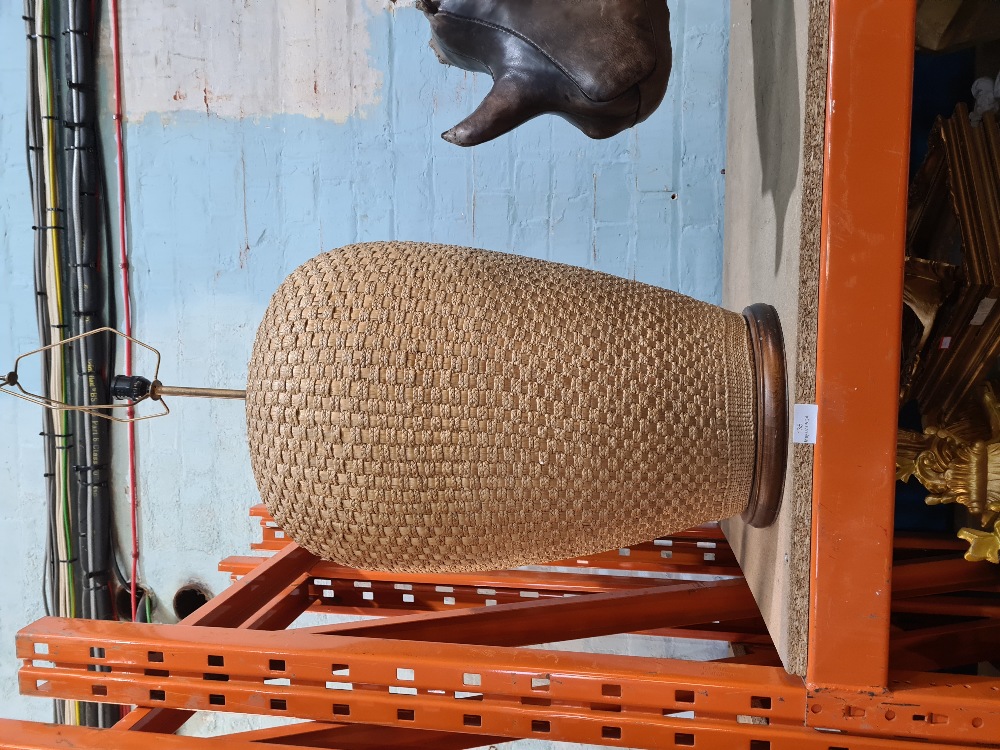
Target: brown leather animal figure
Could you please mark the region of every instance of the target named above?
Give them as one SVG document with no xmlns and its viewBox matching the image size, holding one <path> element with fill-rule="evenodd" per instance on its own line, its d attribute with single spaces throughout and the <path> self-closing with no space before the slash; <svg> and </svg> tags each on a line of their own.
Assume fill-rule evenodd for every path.
<svg viewBox="0 0 1000 750">
<path fill-rule="evenodd" d="M 644 120 L 658 107 L 665 93 L 672 63 L 668 10 L 665 0 L 417 0 L 432 25 L 432 46 L 441 61 L 468 70 L 489 73 L 495 82 L 491 91 L 472 115 L 442 135 L 444 139 L 459 146 L 472 146 L 491 140 L 544 113 L 559 114 L 592 138 L 608 138 Z"/>
</svg>

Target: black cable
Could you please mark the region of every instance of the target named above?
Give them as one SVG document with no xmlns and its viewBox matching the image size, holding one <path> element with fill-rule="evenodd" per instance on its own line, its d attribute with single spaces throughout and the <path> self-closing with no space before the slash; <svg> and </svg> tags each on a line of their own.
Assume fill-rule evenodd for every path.
<svg viewBox="0 0 1000 750">
<path fill-rule="evenodd" d="M 136 610 L 137 612 L 137 621 L 141 623 L 148 623 L 150 621 L 146 613 L 146 600 L 149 595 L 143 590 L 137 600 Z"/>
<path fill-rule="evenodd" d="M 62 136 L 66 139 L 61 161 L 66 165 L 65 186 L 70 309 L 67 317 L 76 336 L 107 325 L 105 289 L 110 287 L 105 274 L 102 240 L 106 214 L 102 209 L 102 163 L 98 161 L 99 149 L 96 124 L 96 4 L 87 0 L 63 0 L 60 5 L 62 34 L 59 43 L 64 51 L 65 77 L 61 92 L 65 100 Z M 111 593 L 111 561 L 110 430 L 108 421 L 77 411 L 75 419 L 76 444 L 74 482 L 76 547 L 79 555 L 80 615 L 87 618 L 109 619 L 114 615 Z M 73 345 L 71 370 L 74 403 L 90 406 L 110 402 L 109 384 L 113 363 L 109 360 L 106 335 L 84 337 Z M 112 706 L 82 705 L 82 721 L 89 726 L 110 726 L 115 718 Z"/>
<path fill-rule="evenodd" d="M 129 578 L 124 574 L 117 554 L 112 554 L 113 566 L 116 579 L 121 587 L 127 589 L 131 590 L 131 583 Z"/>
<path fill-rule="evenodd" d="M 67 102 L 64 134 L 70 142 L 63 153 L 67 168 L 67 225 L 72 251 L 70 288 L 71 306 L 69 318 L 76 336 L 104 326 L 105 284 L 100 272 L 101 260 L 102 212 L 100 208 L 101 165 L 97 162 L 95 62 L 94 45 L 96 22 L 93 3 L 65 0 L 63 6 L 63 33 L 60 41 L 65 50 L 66 73 L 63 93 Z M 75 458 L 77 465 L 101 467 L 86 474 L 76 473 L 76 538 L 81 560 L 82 593 L 81 614 L 85 617 L 104 619 L 112 615 L 107 583 L 110 577 L 111 526 L 107 463 L 110 435 L 107 423 L 86 413 L 78 413 L 75 420 L 78 440 Z M 109 402 L 108 380 L 111 368 L 103 336 L 82 339 L 73 346 L 75 403 L 89 406 Z"/>
<path fill-rule="evenodd" d="M 99 6 L 92 0 L 65 0 L 61 41 L 65 49 L 66 78 L 63 91 L 68 103 L 64 132 L 69 142 L 63 154 L 68 167 L 67 202 L 71 242 L 71 322 L 75 334 L 87 333 L 108 324 L 107 298 L 114 295 L 106 255 L 108 209 L 105 204 L 104 173 L 97 127 L 97 89 L 96 48 Z M 81 562 L 82 617 L 109 619 L 115 615 L 112 597 L 112 507 L 110 485 L 111 430 L 107 421 L 85 413 L 77 413 L 78 449 L 76 455 L 77 547 Z M 110 380 L 113 369 L 107 333 L 82 339 L 74 347 L 77 403 L 90 406 L 110 402 Z M 109 727 L 118 719 L 115 706 L 87 704 L 84 722 L 92 726 Z"/>
<path fill-rule="evenodd" d="M 117 321 L 118 317 L 117 308 L 117 299 L 114 286 L 113 276 L 117 261 L 114 247 L 109 196 L 102 135 L 100 130 L 99 121 L 95 121 L 95 129 L 96 159 L 100 167 L 99 171 L 100 185 L 100 204 L 102 211 L 104 246 L 104 263 L 103 267 L 106 293 L 105 297 L 105 319 L 109 321 Z M 116 360 L 118 336 L 110 335 L 108 339 L 107 361 L 113 366 Z"/>
</svg>

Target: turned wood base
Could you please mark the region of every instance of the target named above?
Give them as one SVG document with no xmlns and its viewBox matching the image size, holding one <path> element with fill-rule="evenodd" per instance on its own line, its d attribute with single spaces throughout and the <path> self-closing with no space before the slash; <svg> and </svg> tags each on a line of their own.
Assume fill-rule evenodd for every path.
<svg viewBox="0 0 1000 750">
<path fill-rule="evenodd" d="M 785 477 L 788 448 L 788 406 L 786 368 L 782 330 L 776 309 L 769 305 L 758 303 L 745 308 L 743 312 L 749 327 L 754 357 L 756 388 L 756 451 L 754 475 L 748 506 L 740 517 L 752 527 L 763 528 L 773 524 L 780 508 Z"/>
</svg>

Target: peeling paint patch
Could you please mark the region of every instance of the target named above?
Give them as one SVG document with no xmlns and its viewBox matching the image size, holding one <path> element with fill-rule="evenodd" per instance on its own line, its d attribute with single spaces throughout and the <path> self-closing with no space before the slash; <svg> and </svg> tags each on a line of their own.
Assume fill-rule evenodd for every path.
<svg viewBox="0 0 1000 750">
<path fill-rule="evenodd" d="M 368 24 L 373 14 L 395 8 L 393 0 L 280 0 L 167 0 L 155 3 L 125 3 L 122 8 L 122 41 L 125 52 L 123 71 L 127 120 L 140 121 L 152 113 L 195 111 L 222 118 L 253 119 L 279 114 L 298 114 L 342 123 L 378 101 L 383 76 L 368 55 L 371 45 Z"/>
</svg>

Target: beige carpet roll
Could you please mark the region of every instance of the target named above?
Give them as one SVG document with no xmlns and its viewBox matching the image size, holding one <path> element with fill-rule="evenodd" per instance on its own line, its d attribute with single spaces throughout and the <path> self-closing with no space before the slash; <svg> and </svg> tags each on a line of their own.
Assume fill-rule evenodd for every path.
<svg viewBox="0 0 1000 750">
<path fill-rule="evenodd" d="M 755 439 L 753 358 L 746 320 L 740 315 L 662 289 L 584 269 L 501 253 L 429 244 L 392 242 L 353 245 L 316 257 L 293 272 L 275 292 L 254 343 L 247 386 L 247 420 L 252 466 L 263 501 L 287 534 L 314 554 L 353 567 L 392 571 L 426 572 L 500 569 L 597 553 L 738 514 L 746 508 L 754 471 Z"/>
</svg>

